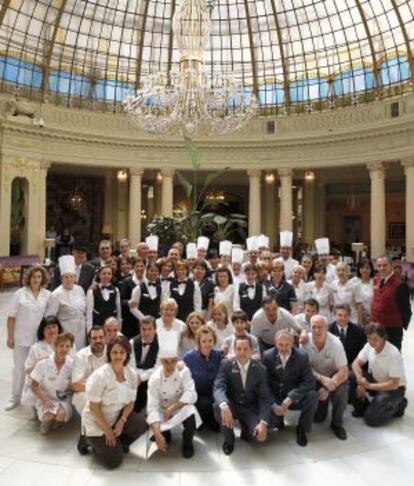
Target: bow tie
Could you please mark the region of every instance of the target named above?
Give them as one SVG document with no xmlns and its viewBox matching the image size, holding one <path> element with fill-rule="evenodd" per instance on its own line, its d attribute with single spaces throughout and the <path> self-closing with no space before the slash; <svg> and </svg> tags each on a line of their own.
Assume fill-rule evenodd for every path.
<svg viewBox="0 0 414 486">
<path fill-rule="evenodd" d="M 246 284 L 246 288 L 254 288 L 255 287 L 254 283 L 253 285 L 250 285 Z"/>
<path fill-rule="evenodd" d="M 102 285 L 101 288 L 104 289 L 109 289 L 110 287 L 110 285 Z"/>
<path fill-rule="evenodd" d="M 187 282 L 187 280 L 182 280 L 184 281 L 179 281 L 177 282 L 179 286 L 181 284 L 186 284 Z"/>
<path fill-rule="evenodd" d="M 166 282 L 170 282 L 170 279 L 168 278 L 161 278 L 162 283 L 163 282 L 168 281 Z"/>
<path fill-rule="evenodd" d="M 148 282 L 147 281 L 147 286 L 152 286 L 156 287 L 157 284 L 156 283 Z"/>
<path fill-rule="evenodd" d="M 144 343 L 143 341 L 142 346 L 143 347 L 147 347 L 151 345 L 151 343 Z"/>
</svg>

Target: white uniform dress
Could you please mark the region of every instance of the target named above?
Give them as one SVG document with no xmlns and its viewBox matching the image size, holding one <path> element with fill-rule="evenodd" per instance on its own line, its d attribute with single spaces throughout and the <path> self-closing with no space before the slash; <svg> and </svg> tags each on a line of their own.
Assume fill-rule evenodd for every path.
<svg viewBox="0 0 414 486">
<path fill-rule="evenodd" d="M 358 322 L 357 310 L 356 305 L 362 303 L 362 299 L 359 286 L 356 284 L 354 280 L 347 280 L 345 284 L 341 284 L 337 278 L 330 285 L 332 290 L 333 300 L 334 305 L 346 304 L 350 307 L 351 311 L 350 320 L 354 323 Z"/>
<path fill-rule="evenodd" d="M 115 423 L 124 407 L 131 403 L 135 402 L 138 384 L 138 379 L 135 370 L 129 366 L 124 367 L 124 375 L 125 381 L 121 383 L 117 381 L 116 376 L 110 363 L 103 365 L 98 369 L 87 379 L 86 386 L 86 396 L 87 402 L 82 413 L 82 433 L 87 436 L 94 437 L 104 436 L 104 432 L 96 423 L 94 414 L 90 411 L 89 402 L 95 402 L 100 403 L 102 412 L 108 424 L 112 427 Z"/>
<path fill-rule="evenodd" d="M 313 298 L 318 301 L 319 305 L 319 314 L 323 315 L 327 320 L 329 325 L 332 321 L 332 317 L 331 308 L 333 304 L 333 299 L 332 290 L 329 284 L 328 285 L 325 281 L 320 289 L 316 287 L 316 283 L 313 281 L 306 284 L 306 299 Z"/>
<path fill-rule="evenodd" d="M 97 356 L 92 353 L 90 346 L 87 346 L 79 351 L 74 358 L 72 370 L 72 383 L 76 383 L 80 381 L 85 380 L 96 370 L 106 363 L 106 351 L 105 348 L 101 356 Z M 74 392 L 72 403 L 76 410 L 81 415 L 86 403 L 86 392 Z"/>
<path fill-rule="evenodd" d="M 299 262 L 291 257 L 289 257 L 289 258 L 285 260 L 283 258 L 282 261 L 284 265 L 284 270 L 285 278 L 286 280 L 290 280 L 292 275 L 293 269 L 294 266 L 299 264 Z"/>
<path fill-rule="evenodd" d="M 213 320 L 207 322 L 208 325 L 212 327 L 215 331 L 217 337 L 216 348 L 220 349 L 226 338 L 227 338 L 234 335 L 234 329 L 232 323 L 228 320 L 226 327 L 223 329 L 219 329 L 214 322 Z"/>
<path fill-rule="evenodd" d="M 53 412 L 57 413 L 60 407 L 64 408 L 66 415 L 66 422 L 70 419 L 72 413 L 71 398 L 71 376 L 73 359 L 66 355 L 65 362 L 62 367 L 58 369 L 55 362 L 55 355 L 54 353 L 46 359 L 38 361 L 34 369 L 30 375 L 30 378 L 38 382 L 41 389 L 48 400 L 53 403 Z M 43 403 L 36 397 L 35 406 L 38 414 L 39 420 L 42 420 L 44 407 Z"/>
<path fill-rule="evenodd" d="M 85 346 L 87 331 L 85 314 L 86 310 L 86 298 L 82 287 L 75 285 L 72 290 L 67 290 L 61 285 L 54 290 L 49 300 L 46 315 L 56 315 L 60 321 L 64 330 L 74 334 L 76 348 L 79 350 Z"/>
<path fill-rule="evenodd" d="M 233 312 L 234 290 L 234 286 L 230 283 L 223 292 L 217 285 L 214 289 L 214 304 L 223 304 L 227 309 L 229 318 L 231 318 Z"/>
<path fill-rule="evenodd" d="M 302 279 L 296 287 L 292 282 L 292 280 L 289 280 L 288 283 L 293 286 L 294 290 L 295 290 L 297 307 L 297 313 L 299 313 L 303 312 L 304 306 L 304 301 L 306 300 L 307 296 L 307 285 Z"/>
<path fill-rule="evenodd" d="M 30 288 L 26 286 L 14 292 L 9 307 L 8 316 L 16 318 L 15 319 L 13 358 L 14 363 L 13 374 L 12 397 L 17 400 L 20 400 L 26 377 L 24 365 L 31 346 L 37 341 L 37 330 L 40 322 L 45 312 L 51 293 L 42 287 L 36 299 Z"/>
<path fill-rule="evenodd" d="M 365 324 L 370 322 L 372 302 L 373 300 L 374 290 L 373 279 L 370 279 L 369 282 L 364 282 L 357 278 L 354 279 L 358 286 L 362 304 L 363 307 L 364 319 Z"/>
<path fill-rule="evenodd" d="M 197 429 L 201 425 L 202 421 L 198 412 L 195 406 L 197 399 L 197 394 L 195 390 L 195 385 L 189 369 L 185 367 L 180 370 L 176 368 L 173 374 L 168 377 L 165 376 L 163 367 L 161 366 L 155 370 L 150 379 L 148 385 L 147 422 L 150 425 L 159 421 L 161 431 L 171 430 L 191 416 L 194 415 Z M 175 413 L 167 422 L 164 418 L 164 413 L 167 407 L 179 401 L 186 404 Z"/>
</svg>

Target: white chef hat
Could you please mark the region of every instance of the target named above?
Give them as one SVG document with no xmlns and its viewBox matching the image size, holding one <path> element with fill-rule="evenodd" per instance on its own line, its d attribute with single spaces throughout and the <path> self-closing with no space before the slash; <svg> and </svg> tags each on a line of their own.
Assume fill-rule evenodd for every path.
<svg viewBox="0 0 414 486">
<path fill-rule="evenodd" d="M 60 273 L 61 275 L 68 274 L 75 274 L 76 276 L 76 269 L 75 260 L 74 256 L 70 255 L 64 255 L 59 258 L 59 265 Z"/>
<path fill-rule="evenodd" d="M 150 251 L 154 251 L 156 252 L 158 251 L 158 247 L 159 237 L 156 235 L 151 235 L 147 237 L 146 238 L 146 242 L 148 246 Z"/>
<path fill-rule="evenodd" d="M 209 242 L 210 242 L 209 238 L 208 238 L 204 236 L 200 236 L 197 240 L 197 248 L 200 249 L 207 251 L 209 247 Z"/>
<path fill-rule="evenodd" d="M 324 237 L 315 240 L 315 246 L 318 254 L 330 254 L 330 245 L 329 238 Z"/>
<path fill-rule="evenodd" d="M 162 332 L 162 331 L 158 333 L 159 350 L 158 355 L 158 359 L 178 358 L 179 337 L 179 333 L 175 331 Z"/>
<path fill-rule="evenodd" d="M 223 240 L 225 241 L 221 241 L 219 247 L 219 254 L 225 256 L 231 256 L 232 248 L 232 242 L 231 242 L 227 240 Z"/>
<path fill-rule="evenodd" d="M 244 258 L 244 252 L 241 248 L 235 247 L 233 247 L 232 250 L 232 262 L 235 263 L 242 263 Z"/>
<path fill-rule="evenodd" d="M 246 242 L 247 250 L 250 251 L 257 251 L 258 249 L 258 237 L 256 236 L 252 236 L 248 238 L 247 237 Z"/>
<path fill-rule="evenodd" d="M 286 231 L 280 231 L 280 247 L 292 247 L 293 237 L 293 233 L 290 231 L 284 230 Z"/>
<path fill-rule="evenodd" d="M 195 259 L 197 256 L 197 247 L 195 243 L 188 243 L 186 247 L 186 255 L 187 259 Z"/>
<path fill-rule="evenodd" d="M 262 234 L 257 237 L 257 245 L 259 249 L 262 248 L 268 249 L 269 247 L 269 241 L 270 243 L 269 237 L 263 234 Z"/>
</svg>

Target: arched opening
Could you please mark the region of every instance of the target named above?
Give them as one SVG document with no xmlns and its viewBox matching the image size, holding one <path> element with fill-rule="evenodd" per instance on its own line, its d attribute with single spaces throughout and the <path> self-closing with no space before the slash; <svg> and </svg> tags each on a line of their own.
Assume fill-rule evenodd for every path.
<svg viewBox="0 0 414 486">
<path fill-rule="evenodd" d="M 10 255 L 22 255 L 27 253 L 28 234 L 27 230 L 29 193 L 29 183 L 27 179 L 23 177 L 15 177 L 12 182 L 11 187 L 11 202 L 10 225 Z"/>
</svg>

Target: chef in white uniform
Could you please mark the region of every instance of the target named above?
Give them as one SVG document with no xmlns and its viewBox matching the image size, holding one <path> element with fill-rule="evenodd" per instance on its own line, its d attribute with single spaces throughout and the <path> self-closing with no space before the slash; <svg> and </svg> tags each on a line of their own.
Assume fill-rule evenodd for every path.
<svg viewBox="0 0 414 486">
<path fill-rule="evenodd" d="M 206 258 L 210 240 L 206 237 L 205 236 L 201 236 L 197 238 L 197 259 L 200 260 L 204 260 L 207 264 L 207 262 Z"/>
<path fill-rule="evenodd" d="M 244 259 L 244 250 L 237 247 L 232 248 L 231 264 L 233 281 L 234 291 L 235 294 L 238 293 L 238 289 L 239 285 L 245 281 L 245 276 L 243 271 L 242 266 Z"/>
<path fill-rule="evenodd" d="M 171 430 L 182 423 L 184 428 L 183 437 L 182 451 L 185 458 L 190 458 L 194 455 L 193 438 L 195 430 L 201 425 L 201 418 L 195 406 L 197 395 L 191 373 L 187 367 L 177 368 L 179 342 L 175 334 L 163 333 L 159 335 L 159 358 L 161 366 L 156 369 L 149 380 L 148 387 L 147 421 L 159 449 L 165 451 L 171 439 Z"/>
<path fill-rule="evenodd" d="M 324 238 L 319 238 L 315 240 L 315 244 L 316 250 L 318 254 L 320 263 L 324 265 L 326 269 L 326 281 L 329 285 L 336 277 L 336 266 L 329 262 L 330 250 L 330 243 L 329 238 L 323 237 Z"/>
<path fill-rule="evenodd" d="M 46 312 L 46 315 L 53 315 L 57 316 L 64 330 L 72 333 L 75 339 L 76 348 L 79 350 L 86 345 L 87 328 L 85 315 L 86 309 L 86 299 L 84 291 L 80 286 L 75 284 L 76 271 L 75 260 L 73 256 L 66 255 L 59 258 L 59 265 L 62 283 L 58 288 L 54 290 L 49 300 Z"/>
<path fill-rule="evenodd" d="M 292 252 L 293 237 L 293 233 L 290 231 L 280 231 L 280 252 L 284 265 L 284 271 L 286 280 L 290 280 L 292 276 L 293 267 L 300 263 L 291 256 Z"/>
</svg>

